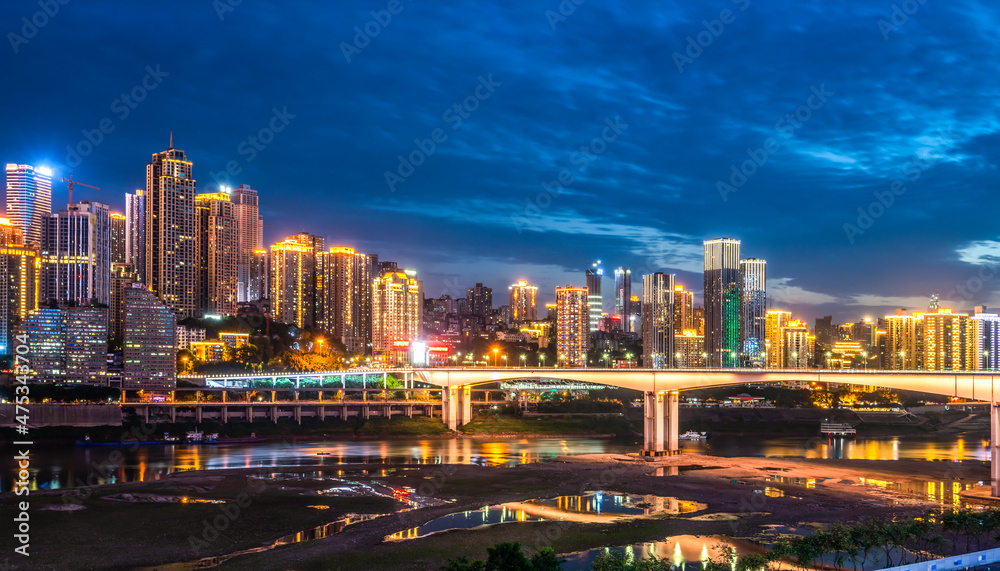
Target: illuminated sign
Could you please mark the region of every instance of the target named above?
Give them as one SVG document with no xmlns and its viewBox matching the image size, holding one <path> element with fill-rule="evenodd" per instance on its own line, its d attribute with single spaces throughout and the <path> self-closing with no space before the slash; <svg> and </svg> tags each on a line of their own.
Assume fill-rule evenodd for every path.
<svg viewBox="0 0 1000 571">
<path fill-rule="evenodd" d="M 402 348 L 404 349 L 409 348 L 411 342 L 407 341 L 394 341 L 393 343 L 393 347 L 396 348 Z"/>
<path fill-rule="evenodd" d="M 446 353 L 450 352 L 451 347 L 447 346 L 434 346 L 432 345 L 427 348 L 429 352 L 434 353 Z"/>
</svg>

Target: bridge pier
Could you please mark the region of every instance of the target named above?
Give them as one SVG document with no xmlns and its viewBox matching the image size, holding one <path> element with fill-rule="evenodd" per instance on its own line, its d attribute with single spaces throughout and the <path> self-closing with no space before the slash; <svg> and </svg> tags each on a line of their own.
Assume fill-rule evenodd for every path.
<svg viewBox="0 0 1000 571">
<path fill-rule="evenodd" d="M 679 453 L 678 436 L 679 394 L 675 391 L 662 391 L 658 392 L 648 391 L 645 394 L 644 445 L 642 454 L 648 456 L 670 455 Z"/>
<path fill-rule="evenodd" d="M 993 402 L 990 404 L 991 418 L 991 438 L 990 443 L 991 459 L 990 463 L 991 469 L 991 495 L 994 497 L 1000 497 L 1000 403 Z"/>
</svg>

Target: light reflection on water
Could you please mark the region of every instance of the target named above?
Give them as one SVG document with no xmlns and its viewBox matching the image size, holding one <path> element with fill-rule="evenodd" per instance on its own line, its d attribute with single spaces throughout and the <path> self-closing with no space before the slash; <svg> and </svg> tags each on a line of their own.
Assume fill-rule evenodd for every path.
<svg viewBox="0 0 1000 571">
<path fill-rule="evenodd" d="M 184 470 L 351 464 L 429 464 L 456 463 L 505 466 L 551 460 L 561 455 L 636 452 L 640 444 L 630 441 L 587 438 L 471 439 L 399 439 L 375 441 L 284 442 L 276 440 L 255 444 L 220 446 L 173 445 L 131 448 L 79 447 L 35 447 L 32 451 L 29 489 L 52 489 L 109 483 L 158 480 L 171 473 Z M 989 461 L 988 441 L 951 436 L 946 437 L 870 438 L 764 437 L 718 435 L 701 442 L 684 442 L 683 453 L 723 456 L 749 456 L 892 460 L 896 459 Z M 10 491 L 14 488 L 13 472 L 0 472 L 0 489 Z"/>
<path fill-rule="evenodd" d="M 763 548 L 749 543 L 722 537 L 708 536 L 681 535 L 668 537 L 661 541 L 611 548 L 604 548 L 563 556 L 566 561 L 562 568 L 566 571 L 581 571 L 590 569 L 592 564 L 602 553 L 619 552 L 635 560 L 647 558 L 653 556 L 671 563 L 676 569 L 701 568 L 708 560 L 717 561 L 723 560 L 724 556 L 720 546 L 727 545 L 733 547 L 738 555 L 764 552 Z"/>
</svg>

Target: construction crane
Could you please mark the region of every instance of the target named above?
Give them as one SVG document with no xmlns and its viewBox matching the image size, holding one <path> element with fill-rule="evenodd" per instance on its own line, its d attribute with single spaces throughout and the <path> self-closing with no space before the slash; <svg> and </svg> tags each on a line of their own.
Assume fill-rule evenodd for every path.
<svg viewBox="0 0 1000 571">
<path fill-rule="evenodd" d="M 74 185 L 79 185 L 91 188 L 97 190 L 101 189 L 98 187 L 76 181 L 73 180 L 73 176 L 71 173 L 70 178 L 61 178 L 62 182 L 68 183 L 68 196 L 69 198 L 68 203 L 73 205 L 73 199 L 72 201 Z"/>
</svg>

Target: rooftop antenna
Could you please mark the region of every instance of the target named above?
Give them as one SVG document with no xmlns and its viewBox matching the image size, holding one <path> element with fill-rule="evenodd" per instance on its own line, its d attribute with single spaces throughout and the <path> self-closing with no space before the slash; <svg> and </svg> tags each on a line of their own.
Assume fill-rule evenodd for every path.
<svg viewBox="0 0 1000 571">
<path fill-rule="evenodd" d="M 174 148 L 173 141 L 173 135 L 171 130 L 170 135 L 170 140 L 169 149 L 173 149 Z"/>
</svg>

